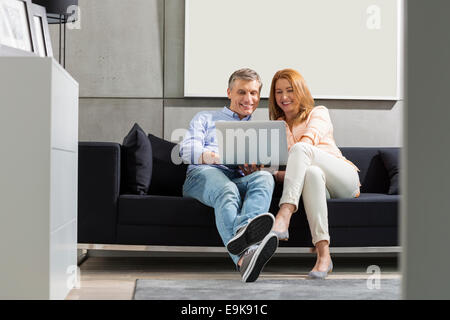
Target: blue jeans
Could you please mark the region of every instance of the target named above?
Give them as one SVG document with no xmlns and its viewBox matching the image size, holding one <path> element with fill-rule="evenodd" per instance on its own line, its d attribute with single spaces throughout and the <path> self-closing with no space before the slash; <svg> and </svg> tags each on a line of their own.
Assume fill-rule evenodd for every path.
<svg viewBox="0 0 450 320">
<path fill-rule="evenodd" d="M 257 171 L 249 175 L 242 177 L 237 172 L 229 171 L 206 165 L 200 165 L 188 172 L 183 188 L 183 196 L 194 198 L 206 205 L 214 208 L 216 225 L 223 242 L 225 246 L 239 229 L 247 224 L 248 220 L 262 213 L 268 212 L 270 206 L 274 185 L 274 180 L 271 174 L 265 171 Z M 229 254 L 236 265 L 240 256 Z"/>
</svg>

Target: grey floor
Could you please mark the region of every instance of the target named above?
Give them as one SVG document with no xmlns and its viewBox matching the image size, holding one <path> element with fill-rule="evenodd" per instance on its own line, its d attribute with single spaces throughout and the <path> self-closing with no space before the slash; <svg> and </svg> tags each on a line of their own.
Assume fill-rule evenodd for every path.
<svg viewBox="0 0 450 320">
<path fill-rule="evenodd" d="M 132 299 L 134 293 L 137 280 L 187 281 L 194 280 L 214 281 L 229 280 L 230 286 L 241 284 L 239 275 L 230 259 L 225 256 L 202 256 L 180 257 L 176 256 L 156 257 L 109 256 L 104 252 L 98 255 L 92 255 L 80 265 L 80 287 L 72 290 L 67 299 Z M 353 283 L 365 283 L 372 276 L 374 270 L 379 272 L 380 280 L 395 280 L 386 282 L 394 286 L 402 280 L 397 257 L 363 256 L 343 256 L 333 255 L 334 269 L 326 281 L 334 280 L 359 280 Z M 268 281 L 278 281 L 293 280 L 305 284 L 307 274 L 315 263 L 315 256 L 290 257 L 276 256 L 270 260 L 264 269 L 257 282 L 261 286 Z M 302 299 L 315 298 L 311 295 L 302 297 Z M 332 282 L 324 282 L 328 285 Z"/>
<path fill-rule="evenodd" d="M 333 279 L 319 280 L 297 279 L 282 279 L 278 280 L 266 279 L 260 279 L 253 283 L 244 283 L 238 280 L 157 280 L 139 279 L 137 281 L 134 299 L 139 300 L 397 300 L 401 299 L 400 284 L 401 279 L 379 279 L 378 283 L 364 279 Z"/>
</svg>

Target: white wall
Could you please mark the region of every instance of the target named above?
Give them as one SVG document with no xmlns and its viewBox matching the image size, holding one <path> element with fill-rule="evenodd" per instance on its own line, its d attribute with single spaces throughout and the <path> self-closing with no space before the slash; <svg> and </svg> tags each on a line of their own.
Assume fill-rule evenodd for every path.
<svg viewBox="0 0 450 320">
<path fill-rule="evenodd" d="M 249 67 L 257 70 L 262 79 L 263 85 L 261 97 L 269 97 L 271 79 L 275 71 L 286 68 L 292 68 L 301 72 L 311 90 L 313 97 L 323 99 L 366 99 L 395 100 L 399 98 L 400 68 L 401 26 L 402 14 L 401 0 L 274 0 L 186 0 L 185 71 L 185 96 L 194 97 L 226 97 L 223 86 L 230 73 L 242 67 Z"/>
</svg>

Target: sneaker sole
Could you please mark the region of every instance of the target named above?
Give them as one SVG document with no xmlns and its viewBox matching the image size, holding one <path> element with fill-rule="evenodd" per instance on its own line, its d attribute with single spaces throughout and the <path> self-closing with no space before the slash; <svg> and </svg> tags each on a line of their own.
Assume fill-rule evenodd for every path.
<svg viewBox="0 0 450 320">
<path fill-rule="evenodd" d="M 243 278 L 243 282 L 252 282 L 256 281 L 267 262 L 268 262 L 275 252 L 278 246 L 278 239 L 276 235 L 272 235 L 267 241 L 264 246 L 262 243 L 260 254 L 256 253 L 254 258 L 256 261 L 252 262 Z M 253 269 L 251 266 L 253 263 Z"/>
<path fill-rule="evenodd" d="M 270 215 L 262 215 L 264 216 L 257 217 L 253 220 L 250 221 L 246 228 L 243 232 L 243 234 L 234 239 L 231 239 L 227 245 L 227 249 L 231 254 L 238 255 L 242 254 L 248 247 L 261 241 L 265 238 L 265 237 L 271 230 L 273 226 L 274 218 Z"/>
</svg>

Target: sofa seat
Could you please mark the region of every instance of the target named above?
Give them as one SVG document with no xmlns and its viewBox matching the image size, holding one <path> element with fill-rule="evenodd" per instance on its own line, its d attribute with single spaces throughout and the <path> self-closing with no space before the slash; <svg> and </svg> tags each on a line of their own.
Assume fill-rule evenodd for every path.
<svg viewBox="0 0 450 320">
<path fill-rule="evenodd" d="M 118 211 L 118 237 L 126 234 L 123 239 L 128 239 L 134 231 L 136 237 L 147 229 L 154 234 L 138 240 L 145 241 L 150 237 L 154 239 L 149 243 L 158 244 L 185 245 L 183 233 L 188 233 L 190 239 L 196 239 L 190 245 L 209 246 L 223 246 L 216 230 L 214 212 L 212 208 L 208 207 L 193 199 L 180 197 L 147 195 L 143 196 L 125 194 L 119 196 Z M 328 199 L 330 236 L 337 235 L 338 242 L 332 245 L 337 246 L 367 246 L 369 242 L 360 240 L 370 238 L 381 246 L 397 245 L 398 210 L 399 196 L 373 193 L 362 193 L 359 198 L 351 199 Z M 290 228 L 290 242 L 280 242 L 280 246 L 312 246 L 309 228 L 303 206 L 300 206 L 299 210 L 292 218 Z M 272 200 L 271 212 L 276 215 L 279 199 L 276 198 Z M 358 238 L 354 235 L 355 230 L 365 235 Z"/>
<path fill-rule="evenodd" d="M 195 199 L 172 196 L 163 196 L 147 195 L 143 196 L 126 194 L 119 197 L 119 202 L 118 223 L 126 225 L 136 225 L 185 226 L 194 226 L 215 227 L 214 210 L 204 205 Z"/>
<path fill-rule="evenodd" d="M 173 225 L 182 226 L 194 226 L 215 227 L 215 218 L 213 209 L 204 205 L 195 199 L 179 197 L 144 195 L 146 196 L 124 194 L 119 197 L 119 206 L 118 223 L 126 225 L 154 225 L 169 226 Z M 362 193 L 359 198 L 351 199 L 331 199 L 327 200 L 329 215 L 329 227 L 335 227 L 356 226 L 360 227 L 365 226 L 398 226 L 398 214 L 397 216 L 399 195 L 392 195 L 368 193 Z M 271 212 L 276 215 L 277 205 L 280 199 L 273 199 L 271 207 Z M 296 219 L 291 222 L 293 227 L 305 221 Z M 295 215 L 305 215 L 303 205 Z"/>
<path fill-rule="evenodd" d="M 329 216 L 329 223 L 330 227 L 361 226 L 371 226 L 375 227 L 392 226 L 398 226 L 398 205 L 400 196 L 396 195 L 392 195 L 368 193 L 362 193 L 359 198 L 351 199 L 332 199 L 328 200 Z"/>
<path fill-rule="evenodd" d="M 352 199 L 331 199 L 327 200 L 329 230 L 331 241 L 330 245 L 334 247 L 371 247 L 398 246 L 398 229 L 399 221 L 398 211 L 399 195 L 391 195 L 375 193 L 361 193 L 360 197 Z M 297 247 L 312 247 L 312 242 L 305 211 L 303 206 L 300 206 L 298 212 L 293 215 L 290 225 L 290 238 L 288 242 L 280 242 L 280 246 Z M 275 199 L 272 203 L 271 210 L 275 212 L 279 199 Z"/>
<path fill-rule="evenodd" d="M 194 199 L 172 196 L 146 195 L 145 196 L 124 194 L 119 196 L 118 207 L 117 243 L 134 245 L 132 244 L 164 246 L 190 246 L 213 247 L 223 247 L 222 241 L 215 226 L 214 215 L 213 209 L 206 206 Z"/>
</svg>

